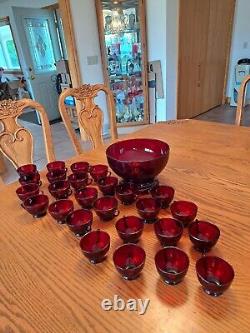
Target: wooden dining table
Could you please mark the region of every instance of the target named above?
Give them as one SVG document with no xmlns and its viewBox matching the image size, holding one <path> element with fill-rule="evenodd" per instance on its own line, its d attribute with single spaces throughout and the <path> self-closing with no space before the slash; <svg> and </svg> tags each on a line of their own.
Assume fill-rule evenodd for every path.
<svg viewBox="0 0 250 333">
<path fill-rule="evenodd" d="M 109 222 L 102 222 L 94 215 L 93 229 L 103 229 L 111 235 L 111 247 L 105 262 L 93 265 L 83 255 L 79 246 L 79 239 L 72 234 L 66 225 L 58 225 L 48 213 L 44 218 L 35 219 L 22 208 L 15 192 L 18 182 L 4 187 L 0 192 L 0 332 L 7 333 L 17 332 L 32 333 L 60 332 L 71 333 L 94 332 L 98 333 L 109 332 L 218 333 L 250 333 L 250 268 L 250 128 L 191 120 L 180 120 L 151 125 L 128 136 L 135 138 L 156 138 L 167 142 L 170 147 L 170 156 L 168 164 L 158 177 L 160 184 L 168 184 L 175 188 L 175 200 L 181 199 L 193 201 L 198 205 L 198 219 L 211 221 L 220 228 L 221 234 L 219 241 L 209 254 L 221 257 L 230 263 L 235 271 L 235 278 L 230 288 L 221 297 L 213 297 L 205 294 L 196 276 L 195 265 L 201 254 L 193 249 L 186 229 L 178 246 L 188 254 L 190 261 L 189 269 L 182 283 L 175 286 L 166 285 L 161 279 L 155 267 L 154 256 L 161 246 L 154 233 L 154 226 L 150 223 L 145 225 L 142 237 L 138 244 L 143 247 L 146 253 L 145 267 L 137 280 L 127 281 L 121 278 L 114 266 L 112 257 L 114 250 L 122 244 L 115 229 L 115 222 L 119 217 Z M 146 313 L 142 316 L 136 311 L 113 311 L 104 311 L 101 304 L 104 299 L 113 300 L 115 295 L 125 301 L 132 299 L 150 300 Z M 91 164 L 106 163 L 105 148 L 87 152 L 66 162 L 68 166 L 74 161 L 84 160 Z M 125 206 L 119 204 L 120 217 L 130 214 L 137 214 L 135 205 Z M 48 194 L 45 170 L 41 174 L 43 183 L 41 190 Z M 169 208 L 160 211 L 160 217 L 170 216 Z M 72 194 L 76 209 L 78 207 Z M 50 195 L 50 202 L 54 201 Z"/>
</svg>

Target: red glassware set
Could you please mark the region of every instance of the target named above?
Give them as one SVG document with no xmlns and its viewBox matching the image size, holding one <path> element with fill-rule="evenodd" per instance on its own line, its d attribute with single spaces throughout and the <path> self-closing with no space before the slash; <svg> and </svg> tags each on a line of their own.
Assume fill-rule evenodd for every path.
<svg viewBox="0 0 250 333">
<path fill-rule="evenodd" d="M 72 174 L 67 177 L 67 169 L 63 161 L 56 161 L 48 164 L 47 178 L 50 183 L 49 191 L 56 201 L 49 205 L 48 197 L 39 191 L 40 177 L 35 165 L 31 164 L 22 167 L 17 170 L 20 176 L 20 181 L 22 185 L 16 192 L 26 210 L 35 217 L 40 217 L 45 215 L 48 209 L 51 216 L 59 223 L 66 223 L 71 231 L 77 236 L 81 237 L 80 244 L 81 250 L 91 263 L 98 263 L 104 260 L 110 248 L 110 237 L 107 232 L 100 230 L 91 231 L 93 219 L 93 214 L 90 209 L 94 209 L 97 216 L 104 221 L 108 221 L 119 215 L 117 197 L 123 205 L 130 205 L 136 201 L 136 206 L 139 216 L 125 216 L 117 220 L 115 227 L 119 236 L 125 244 L 115 250 L 113 257 L 114 265 L 123 278 L 129 280 L 137 278 L 144 266 L 146 255 L 144 250 L 136 244 L 141 237 L 145 223 L 154 223 L 155 234 L 163 247 L 155 256 L 155 263 L 157 271 L 166 283 L 174 285 L 182 281 L 187 272 L 189 265 L 189 259 L 186 253 L 180 249 L 176 245 L 182 236 L 184 227 L 188 227 L 189 237 L 195 249 L 203 253 L 208 252 L 218 241 L 220 234 L 219 228 L 210 222 L 195 220 L 198 208 L 194 203 L 187 201 L 175 201 L 171 203 L 174 197 L 175 191 L 171 186 L 159 185 L 155 178 L 167 164 L 169 153 L 169 148 L 167 144 L 159 140 L 143 139 L 132 139 L 118 142 L 110 146 L 106 152 L 108 161 L 112 170 L 124 180 L 118 184 L 118 177 L 112 176 L 106 165 L 98 165 L 90 166 L 88 162 L 77 162 L 71 165 Z M 214 256 L 203 256 L 196 262 L 196 270 L 198 278 L 206 293 L 215 296 L 222 294 L 230 285 L 234 277 L 234 272 L 232 266 L 222 259 Z M 161 209 L 165 209 L 170 206 L 172 216 L 158 219 L 158 215 Z M 74 210 L 74 203 L 67 198 L 72 194 L 71 186 L 73 188 L 75 199 L 82 209 Z M 104 196 L 98 198 L 98 190 L 94 187 L 89 187 L 94 182 Z M 150 196 L 144 196 L 140 194 L 150 194 Z"/>
</svg>

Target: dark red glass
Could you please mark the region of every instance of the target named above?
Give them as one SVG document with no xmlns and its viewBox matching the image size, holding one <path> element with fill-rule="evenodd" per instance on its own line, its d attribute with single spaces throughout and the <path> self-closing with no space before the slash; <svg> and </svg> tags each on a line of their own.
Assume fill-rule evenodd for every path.
<svg viewBox="0 0 250 333">
<path fill-rule="evenodd" d="M 144 226 L 144 221 L 138 217 L 136 216 L 124 216 L 123 218 L 119 219 L 116 223 L 116 229 L 119 236 L 124 242 L 129 243 L 137 243 L 142 234 Z"/>
<path fill-rule="evenodd" d="M 96 188 L 92 187 L 86 187 L 86 188 L 78 190 L 75 193 L 75 197 L 78 203 L 82 208 L 89 209 L 93 208 L 93 206 L 98 197 L 98 192 Z"/>
<path fill-rule="evenodd" d="M 83 253 L 88 259 L 91 263 L 96 264 L 102 262 L 105 258 L 110 247 L 110 237 L 108 233 L 104 231 L 98 230 L 94 231 L 92 231 L 83 236 L 80 242 L 80 246 Z"/>
<path fill-rule="evenodd" d="M 188 201 L 175 201 L 171 204 L 170 209 L 172 214 L 174 218 L 182 222 L 183 223 L 184 227 L 194 220 L 197 214 L 198 209 L 197 205 L 192 202 Z"/>
<path fill-rule="evenodd" d="M 189 225 L 189 237 L 192 242 L 194 245 L 195 249 L 201 252 L 208 252 L 217 242 L 220 236 L 220 232 L 219 228 L 215 225 L 209 222 L 205 221 L 200 221 L 196 220 Z"/>
<path fill-rule="evenodd" d="M 162 218 L 157 221 L 154 225 L 155 234 L 161 243 L 162 246 L 175 246 L 180 239 L 183 233 L 183 226 L 181 222 L 171 218 Z"/>
<path fill-rule="evenodd" d="M 21 201 L 25 201 L 28 198 L 32 197 L 36 195 L 38 195 L 40 190 L 38 185 L 36 184 L 31 183 L 31 184 L 24 185 L 20 187 L 16 190 L 16 193 L 19 198 Z"/>
<path fill-rule="evenodd" d="M 106 165 L 99 164 L 90 167 L 90 174 L 94 181 L 97 182 L 101 179 L 106 177 L 109 176 L 110 176 L 110 172 L 108 170 L 108 166 Z"/>
<path fill-rule="evenodd" d="M 144 183 L 151 182 L 164 168 L 168 162 L 169 154 L 169 148 L 168 144 L 162 141 L 154 139 L 130 139 L 117 142 L 109 146 L 106 151 L 107 160 L 111 169 L 119 176 L 125 180 L 137 183 Z"/>
<path fill-rule="evenodd" d="M 152 197 L 156 199 L 160 204 L 163 209 L 167 208 L 172 201 L 175 193 L 175 189 L 169 186 L 160 185 L 151 190 L 151 193 Z"/>
<path fill-rule="evenodd" d="M 61 180 L 63 181 L 58 181 L 53 183 L 49 185 L 48 189 L 52 196 L 53 196 L 57 199 L 67 199 L 72 193 L 69 182 L 65 180 Z"/>
<path fill-rule="evenodd" d="M 88 162 L 80 161 L 81 162 L 76 162 L 72 164 L 70 168 L 71 168 L 71 170 L 74 174 L 78 174 L 77 173 L 88 175 L 87 174 L 89 170 L 90 166 Z"/>
<path fill-rule="evenodd" d="M 77 190 L 82 189 L 91 184 L 92 183 L 92 179 L 88 178 L 88 176 L 86 174 L 82 173 L 74 173 L 76 174 L 71 174 L 68 178 L 70 184 L 74 190 Z"/>
<path fill-rule="evenodd" d="M 166 247 L 157 252 L 155 259 L 155 263 L 157 270 L 159 274 L 167 284 L 175 285 L 181 282 L 185 276 L 188 270 L 189 266 L 189 259 L 186 253 L 180 249 L 176 247 Z"/>
<path fill-rule="evenodd" d="M 91 230 L 91 228 L 93 220 L 93 215 L 91 211 L 89 210 L 84 209 L 80 209 L 74 211 L 68 215 L 66 221 L 69 228 L 76 236 L 82 236 Z"/>
<path fill-rule="evenodd" d="M 48 196 L 43 194 L 40 194 L 33 197 L 29 198 L 28 198 L 21 204 L 23 208 L 27 210 L 30 214 L 37 218 L 46 215 L 47 209 L 48 209 L 49 201 Z"/>
<path fill-rule="evenodd" d="M 20 177 L 25 176 L 32 174 L 37 173 L 37 168 L 35 164 L 26 164 L 21 166 L 17 169 L 17 173 L 18 173 Z"/>
<path fill-rule="evenodd" d="M 125 205 L 128 205 L 133 204 L 137 197 L 136 193 L 136 189 L 134 185 L 130 183 L 124 183 L 126 184 L 121 184 L 116 187 L 116 194 L 121 203 Z"/>
<path fill-rule="evenodd" d="M 60 169 L 52 171 L 51 171 L 46 174 L 46 176 L 49 182 L 51 183 L 62 180 L 66 180 L 67 173 L 67 169 Z"/>
<path fill-rule="evenodd" d="M 125 244 L 115 250 L 113 257 L 114 264 L 117 270 L 125 280 L 133 280 L 137 278 L 141 272 L 144 266 L 146 257 L 145 251 L 140 247 L 138 245 L 132 244 Z"/>
<path fill-rule="evenodd" d="M 49 206 L 48 210 L 50 214 L 58 223 L 62 224 L 66 222 L 66 219 L 69 214 L 73 212 L 74 208 L 73 202 L 71 200 L 63 199 L 62 200 L 58 200 L 49 205 Z"/>
<path fill-rule="evenodd" d="M 107 221 L 111 220 L 115 217 L 119 215 L 118 207 L 118 203 L 117 199 L 111 196 L 104 196 L 106 197 L 102 197 L 96 200 L 94 204 L 94 210 L 101 220 Z"/>
<path fill-rule="evenodd" d="M 63 161 L 55 161 L 48 163 L 47 166 L 48 171 L 51 172 L 58 170 L 64 170 L 65 168 L 65 162 Z"/>
<path fill-rule="evenodd" d="M 103 194 L 104 195 L 111 195 L 111 196 L 115 194 L 116 187 L 118 183 L 118 179 L 117 177 L 109 176 L 104 178 L 103 178 L 98 181 L 98 186 L 100 190 Z"/>
<path fill-rule="evenodd" d="M 19 179 L 19 183 L 22 185 L 32 184 L 36 184 L 40 186 L 41 185 L 40 176 L 40 175 L 37 171 L 36 173 L 27 175 L 25 176 L 21 176 Z"/>
<path fill-rule="evenodd" d="M 136 203 L 136 207 L 140 216 L 145 220 L 145 223 L 153 223 L 157 220 L 156 219 L 161 207 L 158 201 L 157 201 L 153 198 L 139 198 Z"/>
<path fill-rule="evenodd" d="M 198 260 L 196 264 L 196 268 L 197 276 L 203 288 L 206 293 L 212 296 L 220 296 L 224 291 L 228 289 L 232 282 L 234 278 L 234 270 L 232 266 L 227 262 L 221 258 L 214 256 L 204 256 Z"/>
</svg>

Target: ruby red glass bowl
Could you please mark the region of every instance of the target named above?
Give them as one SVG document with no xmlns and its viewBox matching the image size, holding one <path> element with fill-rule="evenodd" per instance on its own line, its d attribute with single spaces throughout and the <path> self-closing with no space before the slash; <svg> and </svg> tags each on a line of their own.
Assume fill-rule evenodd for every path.
<svg viewBox="0 0 250 333">
<path fill-rule="evenodd" d="M 169 148 L 168 144 L 162 141 L 154 139 L 145 139 L 141 138 L 139 139 L 130 139 L 117 142 L 109 146 L 106 151 L 107 160 L 110 167 L 116 174 L 125 180 L 137 183 L 143 183 L 152 182 L 155 177 L 162 171 L 168 162 L 169 154 Z"/>
<path fill-rule="evenodd" d="M 32 215 L 37 218 L 41 217 L 45 215 L 46 215 L 49 203 L 49 200 L 47 195 L 41 194 L 39 194 L 33 197 L 29 198 L 27 198 L 22 204 L 23 208 Z"/>
<path fill-rule="evenodd" d="M 172 214 L 174 218 L 182 222 L 184 226 L 186 226 L 195 219 L 195 218 L 197 214 L 198 208 L 196 204 L 192 202 L 188 201 L 175 201 L 171 204 L 170 209 Z"/>
<path fill-rule="evenodd" d="M 142 234 L 144 226 L 144 221 L 140 218 L 136 216 L 123 216 L 125 217 L 119 219 L 116 223 L 116 229 L 119 236 L 125 243 L 137 243 Z"/>
<path fill-rule="evenodd" d="M 189 259 L 186 253 L 180 249 L 176 247 L 166 247 L 157 252 L 155 259 L 155 263 L 157 270 L 159 274 L 167 284 L 175 285 L 181 282 L 185 276 L 188 270 L 189 266 Z"/>
<path fill-rule="evenodd" d="M 84 188 L 92 183 L 92 179 L 88 178 L 87 174 L 81 173 L 74 173 L 76 174 L 71 174 L 68 178 L 70 184 L 74 190 L 78 190 Z"/>
<path fill-rule="evenodd" d="M 38 185 L 33 183 L 29 184 L 23 185 L 16 190 L 16 193 L 19 198 L 21 201 L 25 201 L 28 198 L 33 196 L 38 195 L 40 190 Z"/>
<path fill-rule="evenodd" d="M 99 180 L 108 176 L 110 176 L 110 172 L 108 170 L 108 166 L 106 165 L 98 164 L 90 167 L 89 171 L 91 176 L 95 182 L 98 182 Z"/>
<path fill-rule="evenodd" d="M 99 189 L 103 194 L 104 195 L 111 195 L 111 196 L 115 194 L 116 187 L 118 183 L 118 178 L 113 176 L 110 176 L 103 178 L 98 181 L 98 185 Z"/>
<path fill-rule="evenodd" d="M 151 190 L 151 193 L 152 197 L 159 201 L 161 208 L 167 208 L 172 201 L 175 193 L 175 189 L 169 186 L 160 185 Z"/>
<path fill-rule="evenodd" d="M 67 199 L 72 193 L 69 182 L 65 180 L 61 180 L 63 181 L 58 181 L 53 183 L 49 185 L 48 189 L 52 196 L 53 196 L 57 199 Z"/>
<path fill-rule="evenodd" d="M 161 208 L 160 203 L 156 200 L 153 198 L 149 198 L 145 197 L 147 198 L 141 198 L 137 200 L 136 205 L 137 210 L 140 216 L 144 219 L 145 223 L 154 223 Z"/>
<path fill-rule="evenodd" d="M 136 193 L 136 189 L 134 185 L 130 183 L 126 183 L 122 184 L 119 184 L 116 188 L 116 194 L 121 203 L 125 205 L 129 205 L 135 202 L 135 201 L 137 197 Z"/>
<path fill-rule="evenodd" d="M 227 262 L 221 258 L 214 256 L 203 256 L 197 261 L 196 266 L 197 277 L 203 288 L 206 293 L 212 296 L 220 296 L 224 291 L 228 289 L 232 282 L 234 278 L 234 270 L 232 266 Z"/>
<path fill-rule="evenodd" d="M 111 220 L 115 217 L 119 215 L 118 207 L 118 203 L 117 199 L 111 196 L 105 196 L 96 200 L 94 204 L 94 209 L 96 213 L 101 220 L 107 221 Z"/>
<path fill-rule="evenodd" d="M 115 250 L 113 257 L 114 264 L 117 270 L 125 280 L 133 280 L 137 278 L 141 272 L 144 266 L 146 257 L 145 251 L 140 247 L 138 245 L 132 244 L 125 244 Z"/>
<path fill-rule="evenodd" d="M 108 233 L 104 231 L 98 230 L 94 231 L 92 231 L 83 236 L 80 242 L 80 246 L 83 253 L 88 259 L 91 263 L 96 264 L 102 262 L 105 258 L 109 250 L 110 246 L 110 237 Z"/>
<path fill-rule="evenodd" d="M 208 252 L 217 242 L 220 236 L 220 232 L 219 228 L 215 225 L 209 222 L 205 221 L 200 221 L 196 220 L 189 225 L 189 237 L 191 241 L 194 245 L 195 249 L 201 252 Z"/>
<path fill-rule="evenodd" d="M 89 210 L 84 209 L 80 209 L 74 211 L 68 215 L 66 221 L 69 228 L 76 236 L 82 236 L 91 230 L 91 228 L 93 220 L 93 215 L 91 211 Z"/>
<path fill-rule="evenodd" d="M 72 212 L 73 212 L 74 208 L 73 202 L 71 200 L 63 199 L 62 200 L 58 200 L 50 204 L 48 210 L 50 214 L 58 223 L 62 224 L 66 222 L 66 219 L 68 215 Z"/>
<path fill-rule="evenodd" d="M 90 167 L 88 162 L 82 161 L 78 161 L 80 162 L 76 162 L 71 165 L 71 167 L 70 167 L 72 172 L 76 174 L 79 173 L 83 174 L 87 174 L 89 170 L 89 166 Z"/>
<path fill-rule="evenodd" d="M 86 187 L 86 188 L 78 190 L 75 193 L 75 197 L 78 203 L 82 208 L 89 209 L 93 208 L 93 206 L 98 197 L 98 192 L 96 188 L 92 187 Z"/>
<path fill-rule="evenodd" d="M 20 166 L 17 170 L 17 173 L 21 176 L 19 177 L 25 176 L 36 173 L 37 172 L 37 168 L 35 164 L 28 164 Z"/>
<path fill-rule="evenodd" d="M 63 161 L 55 161 L 51 162 L 47 164 L 47 168 L 49 172 L 52 172 L 56 170 L 65 170 L 65 162 Z"/>
<path fill-rule="evenodd" d="M 183 226 L 181 222 L 171 218 L 162 218 L 157 221 L 154 225 L 154 227 L 155 233 L 160 242 L 162 246 L 175 246 L 180 239 L 183 233 Z"/>
</svg>

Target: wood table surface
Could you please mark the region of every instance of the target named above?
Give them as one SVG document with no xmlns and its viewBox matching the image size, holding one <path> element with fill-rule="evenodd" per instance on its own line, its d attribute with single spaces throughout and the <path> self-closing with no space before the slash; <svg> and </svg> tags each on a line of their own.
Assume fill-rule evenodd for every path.
<svg viewBox="0 0 250 333">
<path fill-rule="evenodd" d="M 189 270 L 183 282 L 176 286 L 167 286 L 160 278 L 154 266 L 154 256 L 161 247 L 154 234 L 153 225 L 145 225 L 145 229 L 139 244 L 145 249 L 147 257 L 143 272 L 136 281 L 124 281 L 116 271 L 112 259 L 113 250 L 123 244 L 116 234 L 115 220 L 108 222 L 100 222 L 95 215 L 93 229 L 100 228 L 109 232 L 111 236 L 111 247 L 108 257 L 103 263 L 96 265 L 90 264 L 80 251 L 79 241 L 65 225 L 59 225 L 48 215 L 40 219 L 34 219 L 21 208 L 15 193 L 17 183 L 7 186 L 0 193 L 0 332 L 61 332 L 73 333 L 88 332 L 136 332 L 203 333 L 250 332 L 250 281 L 249 277 L 250 247 L 250 129 L 241 127 L 190 120 L 152 125 L 131 135 L 135 137 L 158 138 L 169 143 L 171 149 L 169 162 L 158 178 L 160 183 L 172 185 L 176 191 L 175 199 L 193 200 L 199 207 L 198 218 L 214 222 L 221 229 L 221 236 L 216 246 L 210 254 L 221 256 L 235 268 L 235 278 L 229 290 L 223 295 L 217 298 L 209 296 L 203 292 L 196 276 L 195 263 L 200 256 L 192 247 L 185 229 L 183 237 L 179 243 L 179 247 L 185 250 L 191 260 Z M 115 294 L 126 300 L 131 298 L 150 299 L 150 303 L 145 315 L 140 315 L 136 312 L 103 311 L 101 307 L 101 301 L 106 298 L 113 299 Z M 84 160 L 94 163 L 106 163 L 105 149 L 86 153 L 69 161 Z M 121 215 L 136 213 L 134 205 L 128 207 L 120 205 Z M 42 172 L 43 181 L 42 190 L 47 191 L 47 183 Z M 169 210 L 162 210 L 160 216 L 169 216 Z"/>
</svg>

